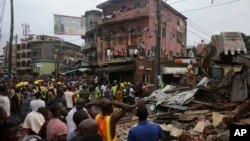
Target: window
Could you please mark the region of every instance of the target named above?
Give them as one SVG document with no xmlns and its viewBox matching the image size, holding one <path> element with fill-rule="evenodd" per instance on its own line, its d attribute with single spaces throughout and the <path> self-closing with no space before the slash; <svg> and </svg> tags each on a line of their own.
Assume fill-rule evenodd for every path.
<svg viewBox="0 0 250 141">
<path fill-rule="evenodd" d="M 162 30 L 162 37 L 166 37 L 166 27 L 163 27 Z"/>
<path fill-rule="evenodd" d="M 143 75 L 143 82 L 148 83 L 150 83 L 150 75 Z"/>
<path fill-rule="evenodd" d="M 20 59 L 21 57 L 20 53 L 19 55 L 18 53 L 16 56 L 17 59 Z"/>
<path fill-rule="evenodd" d="M 21 64 L 20 62 L 16 62 L 18 63 L 16 64 L 18 68 L 22 65 Z"/>
<path fill-rule="evenodd" d="M 31 61 L 28 61 L 27 63 L 27 67 L 31 67 Z"/>
<path fill-rule="evenodd" d="M 24 60 L 22 63 L 22 67 L 26 67 L 26 62 Z"/>
<path fill-rule="evenodd" d="M 24 52 L 22 52 L 21 58 L 26 58 L 26 53 Z"/>
<path fill-rule="evenodd" d="M 17 45 L 17 50 L 20 50 L 20 45 Z"/>
<path fill-rule="evenodd" d="M 176 37 L 175 36 L 174 32 L 170 32 L 170 37 L 168 38 L 172 39 Z"/>
<path fill-rule="evenodd" d="M 134 5 L 134 9 L 139 8 L 141 8 L 141 3 L 139 2 L 135 2 Z"/>
<path fill-rule="evenodd" d="M 24 43 L 21 45 L 21 49 L 26 49 L 26 45 Z"/>
<path fill-rule="evenodd" d="M 27 54 L 27 58 L 31 58 L 31 52 L 28 52 Z"/>
<path fill-rule="evenodd" d="M 177 19 L 177 25 L 180 26 L 180 19 Z"/>
<path fill-rule="evenodd" d="M 31 49 L 31 44 L 29 42 L 27 45 L 27 49 Z"/>
</svg>

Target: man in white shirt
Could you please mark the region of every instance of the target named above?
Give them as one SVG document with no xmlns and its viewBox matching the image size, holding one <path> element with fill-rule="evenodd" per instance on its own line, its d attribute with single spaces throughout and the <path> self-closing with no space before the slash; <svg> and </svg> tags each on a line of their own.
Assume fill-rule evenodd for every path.
<svg viewBox="0 0 250 141">
<path fill-rule="evenodd" d="M 107 55 L 109 61 L 111 58 L 111 51 L 108 47 L 107 51 Z"/>
<path fill-rule="evenodd" d="M 66 102 L 66 107 L 69 111 L 70 110 L 73 108 L 73 97 L 74 93 L 72 91 L 72 87 L 68 86 L 66 90 L 66 92 L 64 92 L 64 94 Z"/>
<path fill-rule="evenodd" d="M 88 112 L 86 108 L 85 107 L 86 101 L 84 99 L 80 98 L 79 98 L 76 103 L 76 106 L 70 110 L 67 116 L 66 117 L 67 125 L 68 129 L 68 133 L 69 133 L 75 130 L 76 129 L 76 125 L 73 120 L 73 116 L 76 111 L 83 110 L 87 112 L 89 118 L 91 118 L 91 117 Z"/>
<path fill-rule="evenodd" d="M 101 88 L 101 94 L 103 98 L 105 95 L 106 89 L 106 85 L 102 84 L 100 90 Z"/>
<path fill-rule="evenodd" d="M 30 108 L 32 111 L 36 111 L 41 107 L 45 107 L 45 102 L 39 98 L 41 98 L 41 92 L 38 91 L 38 93 L 37 91 L 35 95 L 36 99 L 32 100 L 30 103 Z"/>
<path fill-rule="evenodd" d="M 10 115 L 10 101 L 8 97 L 8 96 L 5 95 L 7 94 L 6 87 L 2 84 L 0 84 L 0 107 L 1 107 L 6 111 L 7 115 L 8 118 Z"/>
<path fill-rule="evenodd" d="M 133 52 L 134 54 L 134 58 L 137 58 L 138 54 L 138 49 L 136 47 Z"/>
</svg>

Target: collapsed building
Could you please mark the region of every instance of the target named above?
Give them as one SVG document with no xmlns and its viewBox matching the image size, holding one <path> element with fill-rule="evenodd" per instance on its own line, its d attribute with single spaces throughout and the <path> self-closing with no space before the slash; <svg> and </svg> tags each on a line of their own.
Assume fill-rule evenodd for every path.
<svg viewBox="0 0 250 141">
<path fill-rule="evenodd" d="M 230 133 L 229 128 L 231 124 L 250 124 L 250 101 L 249 97 L 250 87 L 250 56 L 241 37 L 240 33 L 236 32 L 224 32 L 219 35 L 213 36 L 211 43 L 204 48 L 198 73 L 192 76 L 187 76 L 185 83 L 178 85 L 167 85 L 162 89 L 154 91 L 146 100 L 149 101 L 148 105 L 148 109 L 153 118 L 154 122 L 161 124 L 162 129 L 168 133 L 166 138 L 169 140 L 192 141 L 200 141 L 229 140 Z M 195 81 L 189 84 L 190 78 Z M 129 127 L 129 125 L 124 124 L 121 126 L 125 126 Z M 123 134 L 120 134 L 122 139 Z M 129 124 L 135 124 L 133 122 Z"/>
</svg>

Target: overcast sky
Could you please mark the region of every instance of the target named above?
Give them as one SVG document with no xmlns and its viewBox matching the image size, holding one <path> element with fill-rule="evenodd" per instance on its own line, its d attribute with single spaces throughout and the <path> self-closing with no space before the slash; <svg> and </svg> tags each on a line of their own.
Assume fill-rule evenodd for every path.
<svg viewBox="0 0 250 141">
<path fill-rule="evenodd" d="M 218 34 L 224 31 L 238 31 L 243 32 L 248 35 L 250 35 L 250 0 L 214 0 L 213 5 L 211 0 L 169 0 L 166 2 L 179 11 L 189 19 L 187 20 L 188 26 L 188 30 L 187 34 L 188 38 L 187 42 L 187 46 L 199 44 L 202 39 L 206 42 L 209 42 L 212 34 Z M 22 35 L 22 23 L 28 23 L 30 26 L 31 34 L 46 35 L 54 35 L 53 31 L 54 20 L 53 14 L 57 14 L 80 17 L 88 10 L 96 9 L 96 5 L 97 5 L 107 0 L 14 0 L 15 26 L 14 33 L 19 35 L 19 40 Z M 6 3 L 4 12 L 4 16 L 2 24 L 2 37 L 0 45 L 0 54 L 2 54 L 2 47 L 6 42 L 9 38 L 10 26 L 10 0 L 6 0 Z M 64 40 L 80 45 L 84 42 L 79 36 L 62 36 L 55 35 L 56 36 L 64 38 Z M 3 0 L 0 0 L 1 4 Z"/>
</svg>

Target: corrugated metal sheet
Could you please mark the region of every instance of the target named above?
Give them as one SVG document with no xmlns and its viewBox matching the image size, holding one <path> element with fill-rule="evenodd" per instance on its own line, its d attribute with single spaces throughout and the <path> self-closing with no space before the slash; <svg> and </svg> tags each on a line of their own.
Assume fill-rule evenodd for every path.
<svg viewBox="0 0 250 141">
<path fill-rule="evenodd" d="M 236 73 L 234 77 L 233 76 L 232 90 L 231 101 L 233 102 L 237 102 L 241 101 L 241 102 L 246 100 L 248 96 L 247 85 L 247 74 L 246 70 L 241 71 L 243 72 Z"/>
</svg>

